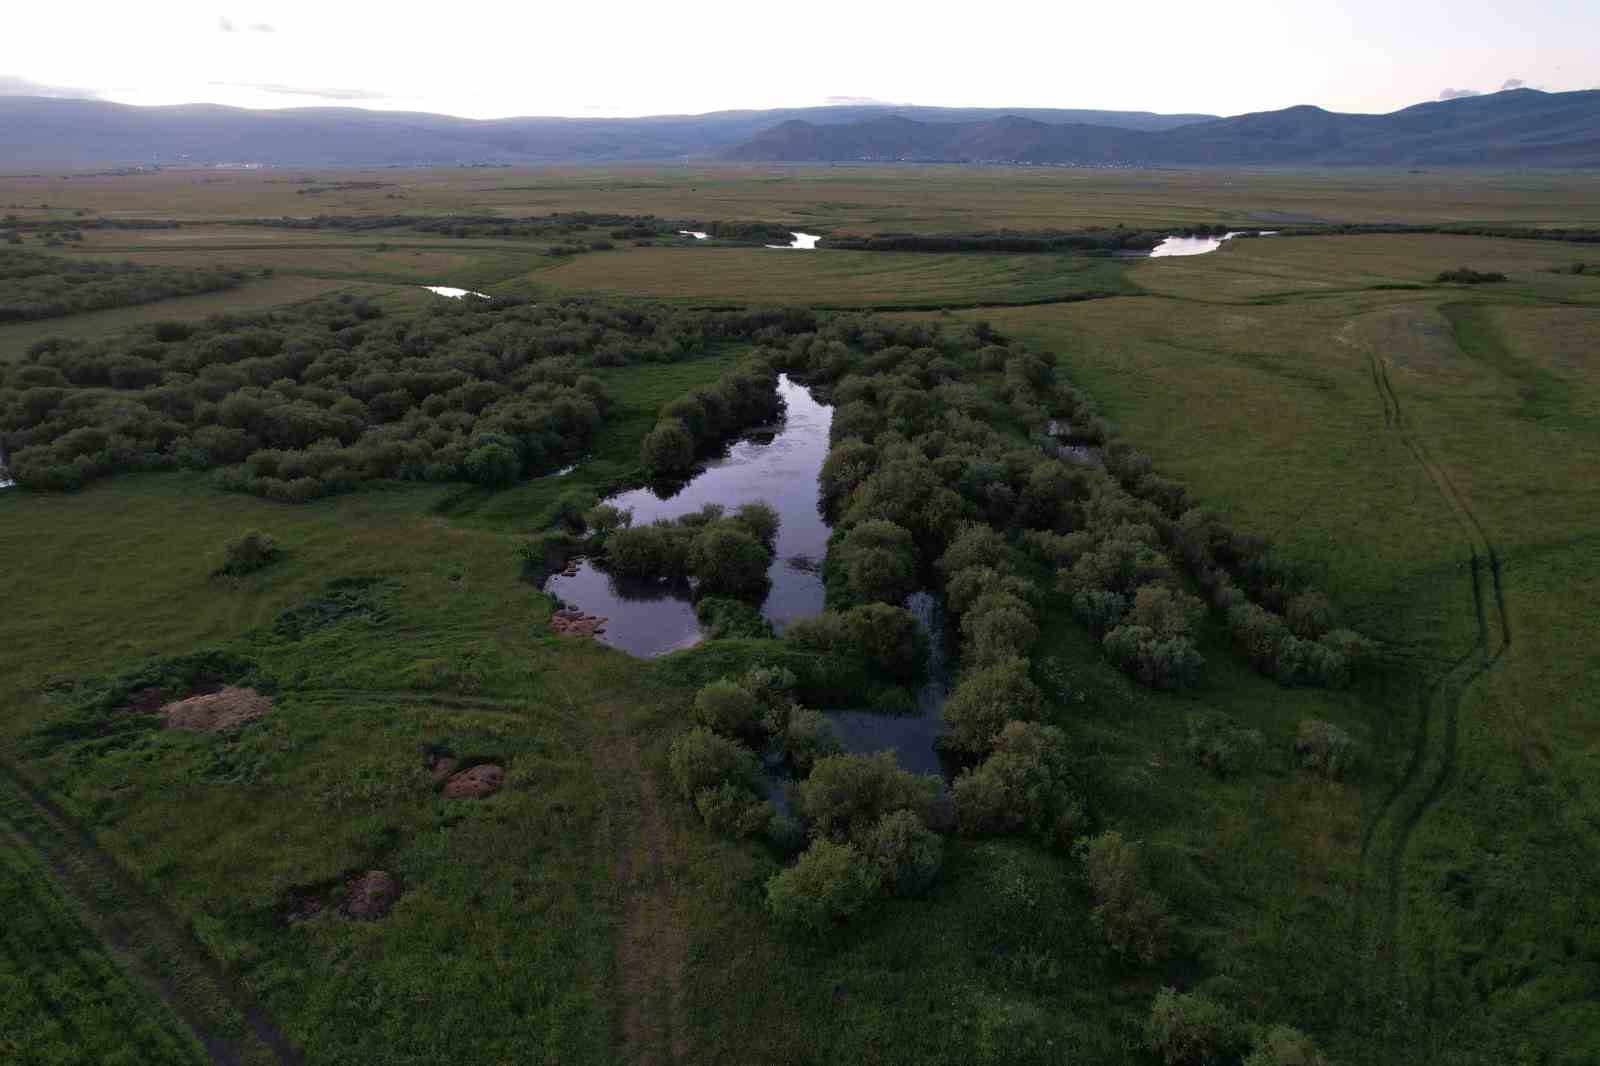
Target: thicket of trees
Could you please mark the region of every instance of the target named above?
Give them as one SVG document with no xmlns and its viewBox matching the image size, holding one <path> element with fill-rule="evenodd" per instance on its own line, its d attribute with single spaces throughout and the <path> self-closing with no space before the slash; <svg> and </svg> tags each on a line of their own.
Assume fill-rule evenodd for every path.
<svg viewBox="0 0 1600 1066">
<path fill-rule="evenodd" d="M 719 504 L 707 504 L 702 510 L 671 520 L 663 519 L 645 526 L 625 524 L 604 535 L 604 565 L 610 572 L 623 576 L 660 580 L 695 579 L 697 592 L 704 596 L 759 600 L 766 594 L 779 520 L 776 512 L 767 503 L 748 503 L 729 513 Z"/>
<path fill-rule="evenodd" d="M 776 421 L 783 412 L 783 401 L 776 390 L 777 374 L 771 354 L 760 350 L 710 386 L 700 387 L 664 405 L 654 426 L 641 443 L 641 461 L 651 478 L 669 479 L 689 473 L 699 458 L 730 438 L 754 426 Z"/>
<path fill-rule="evenodd" d="M 105 341 L 47 339 L 33 346 L 23 360 L 0 368 L 0 433 L 13 475 L 24 488 L 69 490 L 105 474 L 129 470 L 214 468 L 218 485 L 292 503 L 346 490 L 374 478 L 503 483 L 558 467 L 581 454 L 607 414 L 608 396 L 589 368 L 682 360 L 727 342 L 760 343 L 815 324 L 810 312 L 785 310 L 717 313 L 600 305 L 577 300 L 535 305 L 513 300 L 436 301 L 418 314 L 389 318 L 374 304 L 346 296 L 268 313 L 214 316 L 200 324 L 156 323 Z"/>
<path fill-rule="evenodd" d="M 1439 283 L 1469 284 L 1470 285 L 1503 282 L 1507 280 L 1505 273 L 1490 271 L 1481 271 L 1463 266 L 1450 270 L 1441 271 L 1435 276 L 1434 280 Z"/>
<path fill-rule="evenodd" d="M 612 238 L 621 240 L 675 237 L 683 230 L 705 232 L 718 240 L 756 243 L 791 240 L 789 227 L 778 223 L 742 220 L 665 219 L 653 214 L 633 215 L 579 211 L 517 217 L 488 214 L 458 214 L 443 216 L 400 214 L 374 215 L 330 215 L 231 220 L 229 224 L 292 229 L 338 229 L 357 233 L 396 228 L 460 238 L 546 238 L 573 235 L 593 229 L 608 230 Z"/>
<path fill-rule="evenodd" d="M 0 248 L 0 323 L 32 320 L 151 302 L 171 297 L 228 289 L 238 286 L 245 279 L 242 271 L 201 268 L 160 267 L 72 259 L 13 248 Z"/>
</svg>

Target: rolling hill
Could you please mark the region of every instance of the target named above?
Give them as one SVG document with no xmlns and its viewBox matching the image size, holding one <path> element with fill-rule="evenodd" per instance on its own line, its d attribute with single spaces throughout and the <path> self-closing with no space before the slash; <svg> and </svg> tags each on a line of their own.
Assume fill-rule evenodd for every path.
<svg viewBox="0 0 1600 1066">
<path fill-rule="evenodd" d="M 977 121 L 931 122 L 895 115 L 827 126 L 798 118 L 783 122 L 727 152 L 729 159 L 793 161 L 891 160 L 1020 162 L 1062 164 L 1199 165 L 1361 165 L 1600 166 L 1600 91 L 1553 93 L 1519 89 L 1489 95 L 1420 104 L 1386 115 L 1341 114 L 1308 105 L 1182 125 L 1163 130 L 1123 128 L 1080 122 L 1047 122 L 1015 113 Z"/>
<path fill-rule="evenodd" d="M 880 120 L 892 113 L 908 121 L 933 124 L 980 124 L 1006 116 L 1042 123 L 1092 123 L 1105 126 L 1156 132 L 1215 117 L 1203 115 L 1157 115 L 1152 113 L 1034 109 L 1015 111 L 915 107 L 847 106 L 635 118 L 522 118 L 474 120 L 442 115 L 338 108 L 254 110 L 208 105 L 137 107 L 101 101 L 14 96 L 0 98 L 0 165 L 156 164 L 230 162 L 341 166 L 639 160 L 716 157 L 785 120 L 833 126 Z"/>
</svg>

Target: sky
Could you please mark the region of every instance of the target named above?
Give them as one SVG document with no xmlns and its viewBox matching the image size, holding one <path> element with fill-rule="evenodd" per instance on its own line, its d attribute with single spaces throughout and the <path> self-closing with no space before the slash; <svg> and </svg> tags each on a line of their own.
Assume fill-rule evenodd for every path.
<svg viewBox="0 0 1600 1066">
<path fill-rule="evenodd" d="M 267 2 L 76 0 L 69 3 L 11 5 L 5 18 L 8 46 L 0 62 L 0 94 L 90 96 L 134 105 L 209 102 L 249 107 L 343 106 L 435 112 L 482 118 L 528 115 L 616 116 L 866 102 L 953 106 L 1090 108 L 1231 115 L 1310 103 L 1338 111 L 1385 112 L 1423 101 L 1523 85 L 1555 91 L 1600 87 L 1600 21 L 1593 0 L 1154 0 L 1105 4 L 1004 0 L 976 3 L 813 0 L 789 6 L 725 0 L 566 3 L 378 4 L 271 0 Z"/>
</svg>

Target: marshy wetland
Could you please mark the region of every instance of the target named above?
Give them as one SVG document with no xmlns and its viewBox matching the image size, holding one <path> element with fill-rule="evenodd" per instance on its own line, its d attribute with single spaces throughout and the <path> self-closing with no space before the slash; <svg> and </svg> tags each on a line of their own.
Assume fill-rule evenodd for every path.
<svg viewBox="0 0 1600 1066">
<path fill-rule="evenodd" d="M 274 171 L 0 179 L 0 202 L 23 204 L 25 250 L 69 259 L 241 271 L 238 287 L 0 326 L 0 448 L 18 485 L 0 494 L 6 613 L 0 619 L 0 826 L 5 852 L 7 1030 L 45 1061 L 90 1061 L 133 1046 L 147 1062 L 433 1063 L 445 1058 L 592 1063 L 1151 1063 L 1145 1028 L 1168 987 L 1216 1005 L 1227 1062 L 1292 1029 L 1337 1064 L 1587 1062 L 1599 1052 L 1592 884 L 1600 879 L 1595 768 L 1600 514 L 1600 292 L 1594 243 L 1445 232 L 1335 232 L 1362 223 L 1585 229 L 1600 216 L 1592 181 L 1563 175 L 690 166 L 377 171 L 371 191 Z M 1295 230 L 1187 256 L 766 249 L 764 233 L 1181 232 L 1202 224 L 1222 231 Z M 724 505 L 636 585 L 605 572 L 617 529 L 601 502 L 632 512 L 631 529 Z M 230 690 L 254 701 L 215 732 L 165 727 L 161 708 Z M 735 385 L 757 371 L 784 399 L 782 418 L 739 419 Z M 714 638 L 695 616 L 709 579 L 749 627 Z M 40 235 L 94 218 L 182 223 L 175 229 L 92 227 L 60 247 Z M 267 226 L 260 219 L 395 216 L 392 226 Z M 562 629 L 562 602 L 607 620 L 599 637 Z M 1434 280 L 1462 266 L 1506 279 L 1472 286 Z M 492 299 L 439 299 L 422 288 L 442 281 Z"/>
</svg>

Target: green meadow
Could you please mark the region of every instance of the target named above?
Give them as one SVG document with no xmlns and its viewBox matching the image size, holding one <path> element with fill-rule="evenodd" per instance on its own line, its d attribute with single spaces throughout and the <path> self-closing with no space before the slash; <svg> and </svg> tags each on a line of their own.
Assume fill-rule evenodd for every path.
<svg viewBox="0 0 1600 1066">
<path fill-rule="evenodd" d="M 1106 952 L 1079 861 L 1023 838 L 948 838 L 940 880 L 924 898 L 883 903 L 825 938 L 786 937 L 767 919 L 764 886 L 783 863 L 763 843 L 715 836 L 674 789 L 667 755 L 703 683 L 778 654 L 770 641 L 718 640 L 650 661 L 550 629 L 551 600 L 522 576 L 518 549 L 557 518 L 562 494 L 643 483 L 640 448 L 663 406 L 726 373 L 748 349 L 726 344 L 679 362 L 594 368 L 614 407 L 573 472 L 493 487 L 390 481 L 292 506 L 217 489 L 199 472 L 116 474 L 71 493 L 0 491 L 0 890 L 6 908 L 1 1050 L 31 1061 L 722 1063 L 1159 1063 L 1141 1028 L 1161 987 L 1203 991 L 1255 1027 L 1295 1025 L 1337 1063 L 1583 1064 L 1600 1056 L 1600 612 L 1600 277 L 1570 269 L 1600 259 L 1600 245 L 1429 234 L 1246 238 L 1191 258 L 774 250 L 673 240 L 551 257 L 548 240 L 244 228 L 227 220 L 284 215 L 602 212 L 767 221 L 842 233 L 1341 221 L 1600 226 L 1600 195 L 1586 176 L 733 166 L 374 172 L 380 188 L 297 194 L 318 174 L 173 172 L 121 178 L 0 178 L 0 203 L 52 203 L 20 215 L 185 219 L 183 230 L 93 230 L 58 254 L 251 272 L 240 289 L 0 328 L 0 361 L 21 362 L 35 342 L 359 293 L 400 317 L 433 300 L 417 286 L 442 283 L 532 299 L 863 310 L 958 331 L 974 323 L 1045 353 L 1158 472 L 1306 573 L 1377 651 L 1349 689 L 1284 687 L 1250 669 L 1214 615 L 1198 627 L 1206 679 L 1181 694 L 1142 688 L 1114 667 L 1058 594 L 1045 595 L 1031 661 L 1049 723 L 1069 737 L 1097 823 L 1138 843 L 1144 875 L 1171 906 L 1177 949 L 1149 966 Z M 262 719 L 218 734 L 189 734 L 119 710 L 142 686 L 248 681 L 275 700 Z M 1337 781 L 1296 768 L 1295 731 L 1307 717 L 1331 722 L 1355 739 L 1356 766 Z M 481 801 L 444 798 L 429 766 L 442 753 L 505 767 L 504 788 Z M 1195 762 L 1187 739 L 1198 715 L 1250 737 L 1240 768 L 1224 777 Z M 251 528 L 273 535 L 284 558 L 255 574 L 216 577 L 224 542 Z M 399 895 L 383 918 L 359 921 L 339 909 L 351 879 L 376 868 L 393 874 Z M 1477 287 L 1433 280 L 1460 266 L 1507 276 Z M 1002 396 L 1002 374 L 972 372 L 978 393 Z"/>
</svg>

